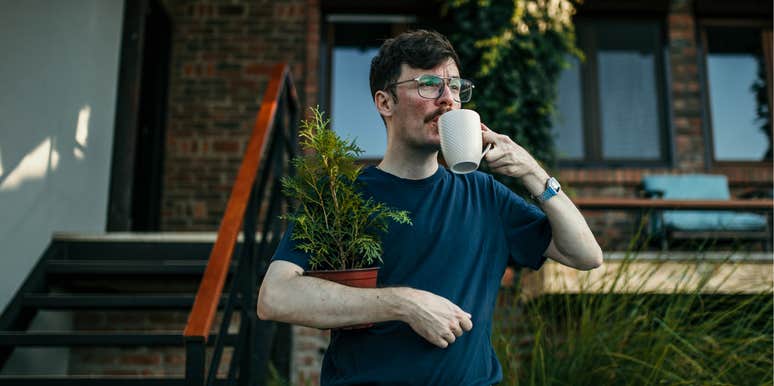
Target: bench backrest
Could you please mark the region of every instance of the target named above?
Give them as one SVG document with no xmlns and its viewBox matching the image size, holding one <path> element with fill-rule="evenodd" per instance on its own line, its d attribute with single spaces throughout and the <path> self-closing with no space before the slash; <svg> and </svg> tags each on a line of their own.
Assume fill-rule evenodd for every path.
<svg viewBox="0 0 774 386">
<path fill-rule="evenodd" d="M 672 175 L 663 174 L 665 175 L 648 175 L 643 178 L 643 188 L 647 191 L 660 191 L 664 193 L 663 199 L 695 199 L 726 200 L 731 198 L 726 176 L 722 175 L 694 174 Z"/>
</svg>

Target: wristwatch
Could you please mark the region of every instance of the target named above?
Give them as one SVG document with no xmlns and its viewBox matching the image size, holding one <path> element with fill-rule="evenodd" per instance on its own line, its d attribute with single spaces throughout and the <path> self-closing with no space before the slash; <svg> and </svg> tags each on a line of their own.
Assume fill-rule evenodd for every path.
<svg viewBox="0 0 774 386">
<path fill-rule="evenodd" d="M 535 198 L 541 203 L 542 203 L 557 195 L 560 190 L 561 190 L 561 186 L 556 178 L 550 177 L 547 181 L 545 185 L 545 190 L 540 196 Z"/>
</svg>

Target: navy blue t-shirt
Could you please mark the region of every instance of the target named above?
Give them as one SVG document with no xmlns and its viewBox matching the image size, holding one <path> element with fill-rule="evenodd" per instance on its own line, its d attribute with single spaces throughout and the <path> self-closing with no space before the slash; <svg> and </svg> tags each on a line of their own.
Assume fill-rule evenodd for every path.
<svg viewBox="0 0 774 386">
<path fill-rule="evenodd" d="M 414 332 L 409 325 L 398 321 L 379 323 L 368 329 L 352 330 L 334 330 L 324 358 L 321 381 L 323 385 L 356 385 L 364 384 L 395 385 L 492 385 L 502 380 L 502 371 L 490 341 L 493 312 L 501 278 L 509 260 L 517 265 L 539 269 L 545 260 L 543 254 L 551 239 L 551 228 L 544 213 L 515 194 L 488 174 L 477 172 L 464 175 L 453 174 L 443 167 L 430 177 L 420 180 L 402 179 L 373 167 L 367 167 L 359 178 L 365 194 L 396 209 L 409 211 L 413 225 L 391 224 L 388 234 L 383 235 L 383 264 L 378 277 L 378 286 L 404 286 L 428 291 L 448 299 L 472 315 L 473 329 L 460 337 L 445 349 L 436 347 Z M 290 236 L 291 228 L 285 235 L 272 259 L 291 261 L 307 270 L 307 256 L 295 248 Z"/>
</svg>

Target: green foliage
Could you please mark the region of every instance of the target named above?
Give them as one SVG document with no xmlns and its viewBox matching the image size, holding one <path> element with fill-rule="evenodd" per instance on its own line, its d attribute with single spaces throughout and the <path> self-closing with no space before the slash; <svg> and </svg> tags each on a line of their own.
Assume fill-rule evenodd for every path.
<svg viewBox="0 0 774 386">
<path fill-rule="evenodd" d="M 328 126 L 329 122 L 318 109 L 312 108 L 313 117 L 302 122 L 299 136 L 304 155 L 293 159 L 296 175 L 282 178 L 283 192 L 298 202 L 297 212 L 282 217 L 295 222 L 292 237 L 299 249 L 309 254 L 310 269 L 333 269 L 338 270 L 368 267 L 381 261 L 382 247 L 379 233 L 386 232 L 391 221 L 402 224 L 411 224 L 408 212 L 395 210 L 370 198 L 365 200 L 358 189 L 356 181 L 363 167 L 355 163 L 362 150 L 352 141 L 348 142 L 342 139 Z"/>
<path fill-rule="evenodd" d="M 539 160 L 551 168 L 555 161 L 554 141 L 551 132 L 557 81 L 563 69 L 569 65 L 568 56 L 583 57 L 575 42 L 575 30 L 570 17 L 576 11 L 573 2 L 566 0 L 446 0 L 445 11 L 451 19 L 451 29 L 447 32 L 460 57 L 463 72 L 473 79 L 476 86 L 471 103 L 467 107 L 478 111 L 487 125 L 496 131 L 508 135 L 529 151 Z"/>
<path fill-rule="evenodd" d="M 759 125 L 760 130 L 763 131 L 767 138 L 768 148 L 762 160 L 771 160 L 774 156 L 772 146 L 772 129 L 771 114 L 769 110 L 768 89 L 766 82 L 766 66 L 764 58 L 758 55 L 758 65 L 757 78 L 751 86 L 751 90 L 755 96 L 756 102 L 756 121 Z"/>
<path fill-rule="evenodd" d="M 684 273 L 670 292 L 657 294 L 643 290 L 651 280 L 664 280 L 656 277 L 657 272 L 663 273 L 662 261 L 650 261 L 652 268 L 643 275 L 631 275 L 635 254 L 630 254 L 622 261 L 620 269 L 599 294 L 587 289 L 595 283 L 582 282 L 580 292 L 574 294 L 544 295 L 520 305 L 517 313 L 504 314 L 505 307 L 500 309 L 494 336 L 495 347 L 504 369 L 506 385 L 772 385 L 774 362 L 772 312 L 774 308 L 771 292 L 756 294 L 717 294 L 708 285 L 710 277 L 722 263 L 726 268 L 735 264 L 730 258 L 724 261 L 706 262 L 697 253 L 696 265 L 686 264 Z M 513 332 L 513 326 L 519 326 L 520 332 Z M 520 295 L 510 293 L 514 300 Z"/>
</svg>

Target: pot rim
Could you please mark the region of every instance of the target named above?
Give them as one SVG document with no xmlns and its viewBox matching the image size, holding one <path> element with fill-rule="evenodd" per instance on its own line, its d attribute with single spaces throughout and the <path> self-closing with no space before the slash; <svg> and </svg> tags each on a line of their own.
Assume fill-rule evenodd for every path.
<svg viewBox="0 0 774 386">
<path fill-rule="evenodd" d="M 335 270 L 305 270 L 303 274 L 307 274 L 309 272 L 322 273 L 345 272 L 354 272 L 367 271 L 378 270 L 382 268 L 380 267 L 371 267 L 369 268 L 357 268 L 353 269 Z"/>
</svg>

